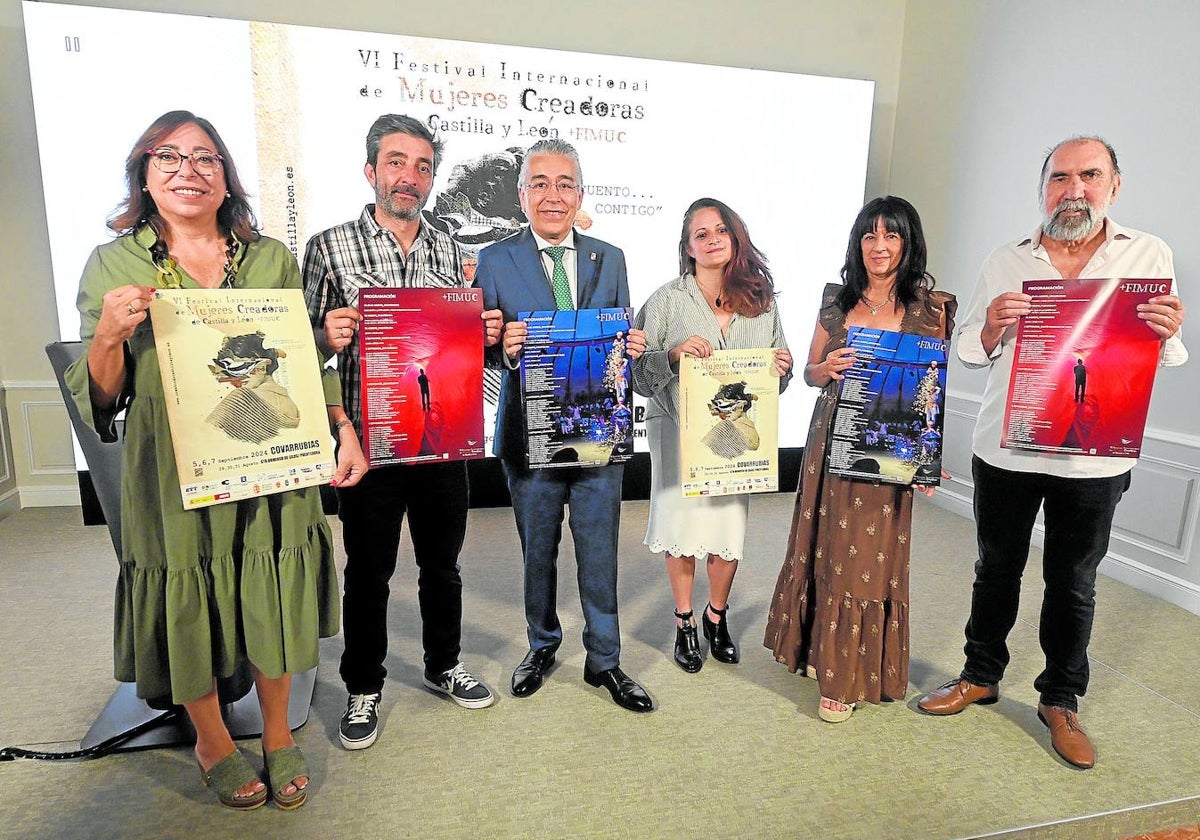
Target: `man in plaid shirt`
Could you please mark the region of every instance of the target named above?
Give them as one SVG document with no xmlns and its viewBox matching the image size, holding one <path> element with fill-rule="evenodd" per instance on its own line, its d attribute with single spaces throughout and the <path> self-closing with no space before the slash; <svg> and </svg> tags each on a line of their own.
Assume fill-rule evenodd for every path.
<svg viewBox="0 0 1200 840">
<path fill-rule="evenodd" d="M 380 466 L 369 471 L 357 486 L 337 489 L 346 553 L 343 611 L 345 646 L 339 670 L 350 697 L 338 733 L 345 749 L 365 749 L 375 742 L 378 730 L 378 706 L 386 675 L 388 585 L 396 566 L 402 521 L 407 511 L 418 571 L 418 597 L 423 626 L 424 684 L 466 708 L 483 708 L 494 703 L 494 695 L 459 662 L 462 606 L 458 556 L 464 540 L 468 507 L 467 471 L 465 461 Z M 318 234 L 308 242 L 303 267 L 305 297 L 320 347 L 329 355 L 337 354 L 345 407 L 355 434 L 361 435 L 361 403 L 357 337 L 361 316 L 357 308 L 358 289 L 377 287 L 466 287 L 459 246 L 446 234 L 423 223 L 421 215 L 442 157 L 443 145 L 424 124 L 408 116 L 389 114 L 377 119 L 367 134 L 365 174 L 377 201 L 366 206 L 359 218 Z M 498 310 L 483 313 L 486 344 L 498 341 L 502 317 Z"/>
</svg>

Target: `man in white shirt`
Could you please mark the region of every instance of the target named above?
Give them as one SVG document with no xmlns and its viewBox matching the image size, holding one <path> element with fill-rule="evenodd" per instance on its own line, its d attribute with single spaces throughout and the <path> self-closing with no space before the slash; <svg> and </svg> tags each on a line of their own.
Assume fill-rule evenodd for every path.
<svg viewBox="0 0 1200 840">
<path fill-rule="evenodd" d="M 1098 137 L 1070 137 L 1053 148 L 1044 161 L 1041 177 L 1043 220 L 1033 235 L 995 250 L 985 262 L 958 336 L 957 355 L 966 366 L 990 368 L 973 440 L 974 509 L 979 547 L 970 618 L 966 626 L 965 664 L 960 677 L 923 696 L 917 706 L 932 715 L 954 715 L 973 703 L 990 704 L 999 698 L 999 685 L 1010 656 L 1005 640 L 1016 620 L 1021 581 L 1037 511 L 1044 508 L 1043 571 L 1046 585 L 1041 614 L 1040 640 L 1047 664 L 1033 685 L 1040 693 L 1038 716 L 1050 729 L 1052 747 L 1066 762 L 1083 769 L 1094 766 L 1095 750 L 1077 718 L 1078 698 L 1086 692 L 1089 675 L 1087 652 L 1095 608 L 1094 587 L 1097 567 L 1106 554 L 1115 507 L 1128 486 L 1136 459 L 1072 455 L 1001 448 L 1005 403 L 1014 360 L 1017 323 L 1031 311 L 1031 297 L 1021 292 L 1021 281 L 1051 278 L 1171 278 L 1172 294 L 1155 297 L 1138 307 L 1138 315 L 1161 340 L 1160 366 L 1182 365 L 1188 355 L 1179 333 L 1186 312 L 1175 292 L 1172 250 L 1159 238 L 1118 225 L 1106 216 L 1121 187 L 1120 170 L 1112 146 Z"/>
</svg>

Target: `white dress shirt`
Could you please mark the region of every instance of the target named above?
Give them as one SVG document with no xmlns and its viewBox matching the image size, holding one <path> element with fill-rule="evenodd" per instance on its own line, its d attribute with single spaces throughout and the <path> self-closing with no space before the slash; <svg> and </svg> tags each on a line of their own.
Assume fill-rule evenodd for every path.
<svg viewBox="0 0 1200 840">
<path fill-rule="evenodd" d="M 998 248 L 986 260 L 957 335 L 957 356 L 969 368 L 990 367 L 973 439 L 973 453 L 992 466 L 1019 472 L 1033 472 L 1068 478 L 1114 477 L 1130 470 L 1137 461 L 1133 458 L 1096 457 L 1001 448 L 1006 401 L 1014 361 L 1017 324 L 1008 328 L 990 357 L 980 341 L 989 303 L 1002 292 L 1020 292 L 1023 280 L 1062 278 L 1041 242 L 1040 225 L 1033 235 Z M 1121 226 L 1107 218 L 1105 240 L 1081 272 L 1080 279 L 1113 278 L 1170 278 L 1175 294 L 1175 275 L 1172 252 L 1165 242 L 1155 236 Z M 1189 358 L 1179 331 L 1162 345 L 1160 366 L 1178 366 Z"/>
<path fill-rule="evenodd" d="M 577 309 L 578 307 L 577 258 L 575 243 L 575 233 L 573 228 L 559 245 L 567 249 L 563 255 L 563 262 L 570 289 L 572 301 Z M 545 249 L 554 245 L 535 232 L 531 225 L 530 230 L 535 240 L 546 276 L 547 282 L 553 290 L 552 282 L 554 261 Z"/>
</svg>

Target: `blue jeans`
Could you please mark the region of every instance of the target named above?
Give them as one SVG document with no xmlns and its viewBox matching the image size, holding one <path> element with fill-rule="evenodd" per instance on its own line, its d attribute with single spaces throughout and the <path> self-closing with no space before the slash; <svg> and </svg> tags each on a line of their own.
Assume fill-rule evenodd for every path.
<svg viewBox="0 0 1200 840">
<path fill-rule="evenodd" d="M 1107 553 L 1113 516 L 1119 500 L 1130 485 L 1131 472 L 1110 478 L 1080 479 L 1010 471 L 991 466 L 976 456 L 971 464 L 975 487 L 974 502 L 979 558 L 976 563 L 971 612 L 966 628 L 966 662 L 961 677 L 975 684 L 989 686 L 1000 682 L 1011 656 L 1005 641 L 1017 618 L 1022 574 L 1027 562 L 1032 531 L 1038 511 L 1044 506 L 1043 578 L 1045 586 L 1038 634 L 1047 665 L 1034 682 L 1042 703 L 1077 711 L 1077 697 L 1085 694 L 1090 674 L 1087 653 L 1095 610 L 1094 587 L 1097 567 Z"/>
</svg>

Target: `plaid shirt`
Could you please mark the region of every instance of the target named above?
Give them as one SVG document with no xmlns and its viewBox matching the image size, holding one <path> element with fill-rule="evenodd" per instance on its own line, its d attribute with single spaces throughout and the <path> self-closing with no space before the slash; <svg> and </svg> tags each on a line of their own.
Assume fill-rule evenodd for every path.
<svg viewBox="0 0 1200 840">
<path fill-rule="evenodd" d="M 466 287 L 459 247 L 448 235 L 422 223 L 406 258 L 390 231 L 378 224 L 374 217 L 375 206 L 368 203 L 359 219 L 332 228 L 315 235 L 307 244 L 302 272 L 305 298 L 311 323 L 316 328 L 323 328 L 326 315 L 330 310 L 349 306 L 357 308 L 358 292 L 361 288 Z M 357 330 L 347 348 L 338 354 L 344 408 L 360 436 L 362 432 L 358 335 Z"/>
</svg>

